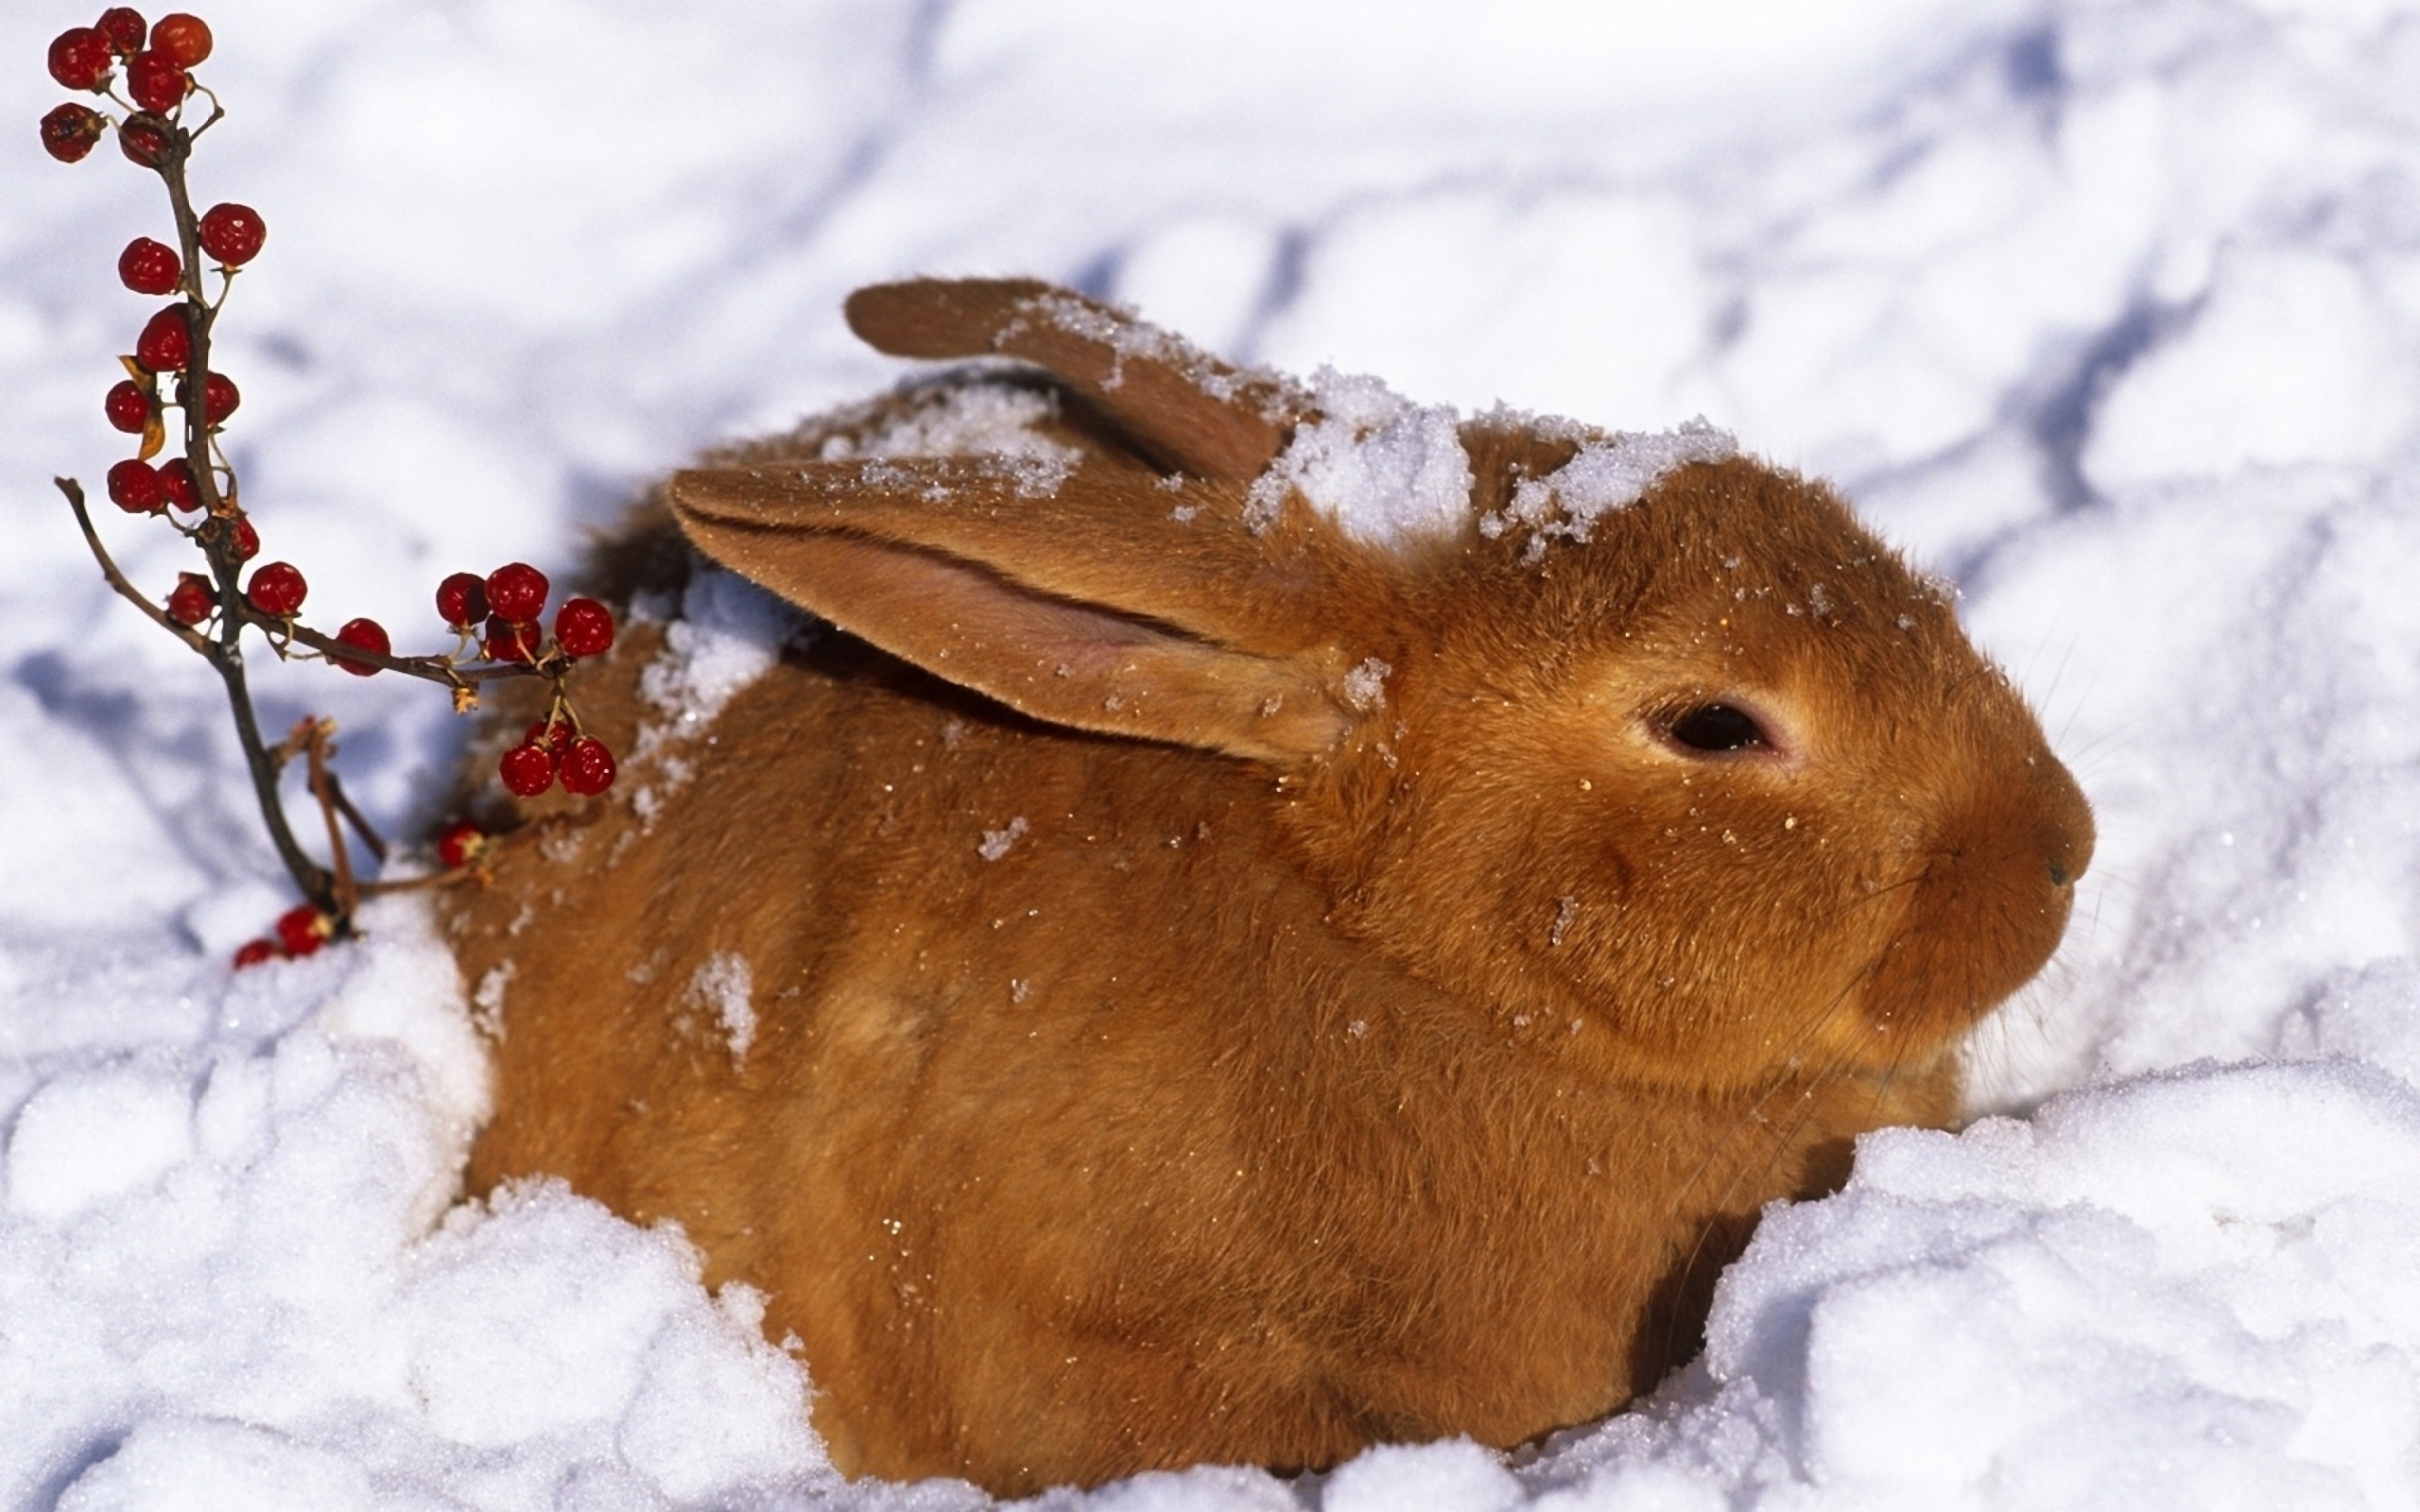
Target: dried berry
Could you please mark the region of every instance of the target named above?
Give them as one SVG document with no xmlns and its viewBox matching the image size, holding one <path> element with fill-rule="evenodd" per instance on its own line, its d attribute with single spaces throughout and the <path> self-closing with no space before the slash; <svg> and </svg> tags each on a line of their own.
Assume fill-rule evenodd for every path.
<svg viewBox="0 0 2420 1512">
<path fill-rule="evenodd" d="M 170 57 L 153 48 L 135 54 L 126 64 L 125 81 L 128 94 L 142 110 L 164 114 L 177 109 L 191 88 L 190 75 Z"/>
<path fill-rule="evenodd" d="M 171 619 L 188 627 L 197 626 L 208 617 L 216 606 L 216 597 L 207 579 L 197 574 L 187 572 L 180 574 L 178 584 L 166 599 L 166 611 Z"/>
<path fill-rule="evenodd" d="M 169 294 L 177 288 L 182 272 L 180 257 L 175 249 L 152 238 L 138 237 L 129 243 L 122 252 L 117 265 L 120 279 L 127 287 L 140 294 L 158 296 Z"/>
<path fill-rule="evenodd" d="M 499 568 L 489 575 L 485 584 L 491 613 L 510 621 L 536 621 L 542 613 L 549 590 L 548 580 L 543 573 L 527 563 L 513 562 Z"/>
<path fill-rule="evenodd" d="M 107 491 L 113 502 L 129 513 L 147 513 L 159 511 L 165 505 L 158 472 L 147 462 L 130 458 L 112 465 L 107 473 Z"/>
<path fill-rule="evenodd" d="M 150 28 L 151 48 L 169 57 L 182 68 L 189 69 L 197 66 L 210 56 L 213 46 L 212 31 L 201 19 L 191 14 L 179 12 L 164 16 Z"/>
<path fill-rule="evenodd" d="M 260 215 L 249 206 L 230 202 L 216 205 L 203 215 L 199 225 L 199 241 L 204 250 L 220 263 L 232 266 L 248 263 L 261 250 L 267 231 Z"/>
<path fill-rule="evenodd" d="M 254 938 L 238 947 L 233 957 L 233 970 L 244 970 L 280 957 L 282 954 L 275 942 L 266 938 Z"/>
<path fill-rule="evenodd" d="M 144 431 L 154 412 L 153 397 L 130 380 L 123 380 L 110 387 L 105 397 L 105 412 L 112 427 L 130 434 L 139 434 Z"/>
<path fill-rule="evenodd" d="M 65 30 L 51 42 L 48 53 L 48 66 L 51 77 L 62 86 L 77 90 L 98 90 L 115 63 L 109 41 L 96 27 L 81 26 Z"/>
<path fill-rule="evenodd" d="M 191 358 L 191 335 L 185 304 L 180 302 L 164 307 L 150 318 L 138 337 L 134 356 L 143 366 L 155 372 L 182 371 Z"/>
<path fill-rule="evenodd" d="M 203 503 L 195 472 L 184 458 L 177 457 L 160 466 L 159 474 L 164 499 L 170 507 L 182 512 L 190 512 L 201 509 Z"/>
<path fill-rule="evenodd" d="M 114 54 L 121 56 L 130 55 L 143 47 L 147 34 L 147 25 L 141 13 L 131 8 L 113 7 L 105 10 L 95 25 L 95 29 L 101 33 Z"/>
<path fill-rule="evenodd" d="M 476 823 L 464 818 L 449 825 L 440 835 L 436 843 L 436 850 L 440 864 L 448 868 L 458 868 L 480 861 L 488 848 L 488 835 Z"/>
<path fill-rule="evenodd" d="M 363 617 L 348 621 L 337 631 L 335 639 L 340 643 L 385 656 L 392 653 L 389 636 L 376 621 Z M 335 659 L 337 665 L 346 672 L 364 677 L 372 676 L 384 669 L 372 663 L 351 660 L 337 654 Z"/>
<path fill-rule="evenodd" d="M 530 662 L 536 660 L 540 647 L 540 633 L 535 622 L 509 620 L 499 615 L 491 615 L 486 624 L 484 638 L 484 651 L 489 660 L 501 662 Z"/>
<path fill-rule="evenodd" d="M 279 941 L 288 955 L 299 958 L 315 953 L 333 935 L 334 919 L 313 904 L 305 903 L 289 910 L 279 917 L 274 927 Z"/>
<path fill-rule="evenodd" d="M 579 796 L 596 796 L 611 788 L 616 774 L 615 763 L 610 750 L 603 742 L 593 737 L 581 737 L 572 742 L 562 758 L 560 774 L 562 784 L 567 791 Z"/>
<path fill-rule="evenodd" d="M 165 161 L 170 148 L 171 139 L 164 123 L 155 116 L 138 115 L 128 120 L 119 129 L 119 138 L 122 153 L 130 161 L 147 167 L 158 167 Z"/>
<path fill-rule="evenodd" d="M 233 382 L 219 371 L 209 372 L 203 387 L 203 404 L 206 426 L 216 429 L 240 405 L 241 395 Z"/>
<path fill-rule="evenodd" d="M 588 597 L 572 597 L 560 608 L 555 622 L 555 636 L 565 654 L 575 657 L 599 656 L 610 649 L 614 640 L 614 625 L 611 611 L 601 603 Z"/>
<path fill-rule="evenodd" d="M 557 764 L 548 752 L 537 746 L 524 743 L 506 751 L 499 762 L 499 774 L 506 788 L 517 797 L 531 798 L 545 792 L 554 782 Z"/>
<path fill-rule="evenodd" d="M 88 155 L 99 138 L 107 124 L 105 116 L 86 107 L 73 103 L 58 106 L 42 118 L 41 134 L 44 149 L 58 161 L 74 163 Z"/>
<path fill-rule="evenodd" d="M 487 618 L 489 611 L 484 579 L 472 572 L 458 572 L 450 575 L 441 581 L 436 592 L 437 608 L 445 624 L 460 631 Z"/>
<path fill-rule="evenodd" d="M 249 561 L 257 555 L 260 549 L 260 541 L 256 530 L 248 517 L 238 515 L 235 520 L 234 532 L 235 554 L 238 561 Z"/>
<path fill-rule="evenodd" d="M 253 573 L 246 590 L 247 598 L 259 612 L 276 618 L 289 617 L 298 611 L 307 593 L 307 586 L 302 574 L 288 562 L 275 561 L 265 565 Z"/>
</svg>

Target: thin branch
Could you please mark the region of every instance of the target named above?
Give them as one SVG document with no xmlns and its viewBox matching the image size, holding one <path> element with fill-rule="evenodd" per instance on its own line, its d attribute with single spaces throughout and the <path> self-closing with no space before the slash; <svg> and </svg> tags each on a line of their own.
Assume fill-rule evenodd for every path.
<svg viewBox="0 0 2420 1512">
<path fill-rule="evenodd" d="M 327 798 L 353 827 L 364 844 L 382 865 L 389 859 L 389 846 L 350 800 L 343 788 L 340 775 L 331 767 L 326 774 Z"/>
<path fill-rule="evenodd" d="M 329 790 L 328 756 L 331 723 L 307 715 L 296 728 L 295 734 L 302 737 L 307 757 L 309 787 L 320 809 L 329 839 L 334 868 L 335 907 L 332 911 L 339 936 L 350 932 L 351 919 L 358 904 L 359 895 L 336 806 Z"/>
<path fill-rule="evenodd" d="M 136 589 L 116 565 L 101 541 L 91 519 L 83 490 L 76 479 L 58 476 L 53 480 L 68 500 L 90 550 L 102 570 L 105 578 L 115 591 L 201 656 L 211 656 L 212 644 L 198 632 L 169 617 L 164 610 Z"/>
</svg>

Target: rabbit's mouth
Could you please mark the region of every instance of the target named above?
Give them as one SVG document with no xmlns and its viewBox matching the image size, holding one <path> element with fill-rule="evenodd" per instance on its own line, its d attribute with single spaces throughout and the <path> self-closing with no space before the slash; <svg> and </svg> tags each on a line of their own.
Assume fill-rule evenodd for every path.
<svg viewBox="0 0 2420 1512">
<path fill-rule="evenodd" d="M 1905 919 L 1866 978 L 1864 1029 L 1876 1040 L 1894 1042 L 1893 1058 L 1908 1054 L 1910 1045 L 1947 1045 L 2036 974 L 2055 952 L 2073 908 L 2075 885 L 2089 865 L 2096 836 L 2089 808 L 2063 767 L 2045 760 L 2046 776 L 2022 812 L 2012 814 L 2002 805 L 1976 816 L 1934 841 L 1909 880 Z"/>
</svg>

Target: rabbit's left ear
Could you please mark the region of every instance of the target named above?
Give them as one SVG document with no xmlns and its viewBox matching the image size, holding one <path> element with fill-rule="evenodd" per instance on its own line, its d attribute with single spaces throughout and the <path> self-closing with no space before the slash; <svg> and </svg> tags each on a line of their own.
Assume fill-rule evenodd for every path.
<svg viewBox="0 0 2420 1512">
<path fill-rule="evenodd" d="M 1179 523 L 1189 509 L 1219 510 L 1222 503 L 1201 484 L 1171 491 L 1150 472 L 1093 456 L 1042 495 L 1001 457 L 936 457 L 799 463 L 678 472 L 667 487 L 674 512 L 692 541 L 710 558 L 918 667 L 1046 722 L 1094 731 L 1158 740 L 1293 766 L 1313 760 L 1338 744 L 1350 719 L 1337 694 L 1344 659 L 1317 628 L 1325 575 L 1308 560 L 1276 561 L 1269 545 L 1243 528 Z"/>
<path fill-rule="evenodd" d="M 1307 400 L 1285 379 L 1236 368 L 1116 307 L 1034 280 L 919 279 L 859 288 L 846 300 L 845 316 L 853 331 L 875 349 L 893 355 L 931 359 L 997 354 L 1037 363 L 1068 383 L 1112 419 L 1130 440 L 1164 464 L 1198 476 L 1248 485 L 1279 454 L 1291 428 L 1306 413 Z"/>
</svg>

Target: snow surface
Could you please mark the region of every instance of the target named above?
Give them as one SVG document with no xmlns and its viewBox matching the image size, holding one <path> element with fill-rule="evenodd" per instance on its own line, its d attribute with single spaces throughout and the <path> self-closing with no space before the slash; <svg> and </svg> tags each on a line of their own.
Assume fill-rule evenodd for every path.
<svg viewBox="0 0 2420 1512">
<path fill-rule="evenodd" d="M 1294 1485 L 1232 1467 L 1148 1478 L 1058 1503 L 1122 1508 L 2411 1507 L 2420 1471 L 2420 11 L 2393 0 L 1718 0 L 1665 5 L 1220 4 L 223 0 L 206 77 L 233 110 L 199 160 L 199 193 L 258 206 L 271 232 L 219 332 L 245 405 L 228 433 L 271 554 L 302 563 L 328 619 L 377 614 L 407 647 L 444 644 L 425 596 L 443 572 L 523 558 L 560 568 L 642 483 L 715 441 L 773 429 L 891 380 L 838 317 L 849 287 L 916 271 L 1043 275 L 1132 304 L 1217 352 L 1291 371 L 1373 372 L 1421 405 L 1514 406 L 1650 434 L 1701 414 L 1749 450 L 1827 475 L 1962 591 L 1965 621 L 2031 692 L 2098 808 L 2102 840 L 2067 947 L 1979 1047 L 1969 1129 L 1871 1137 L 1843 1194 L 1772 1214 L 1718 1295 L 1708 1351 L 1647 1405 L 1511 1461 L 1461 1443 L 1384 1449 Z M 39 155 L 43 45 L 85 10 L 1 9 L 0 382 L 12 404 L 0 442 L 0 1505 L 30 1507 L 976 1506 L 966 1487 L 841 1486 L 801 1422 L 807 1375 L 758 1334 L 746 1291 L 707 1296 L 682 1244 L 544 1185 L 462 1205 L 458 1173 L 486 1094 L 466 990 L 414 907 L 379 908 L 368 942 L 231 979 L 221 963 L 285 902 L 204 671 L 104 590 L 47 480 L 117 456 L 98 399 L 146 307 L 114 284 L 116 249 L 164 226 L 157 189 L 106 150 L 71 171 Z M 336 715 L 354 795 L 390 827 L 424 823 L 461 732 L 430 691 L 304 666 L 258 672 L 267 722 Z M 703 614 L 682 711 L 791 631 L 737 601 Z M 165 591 L 184 548 L 112 518 L 128 570 Z"/>
</svg>

